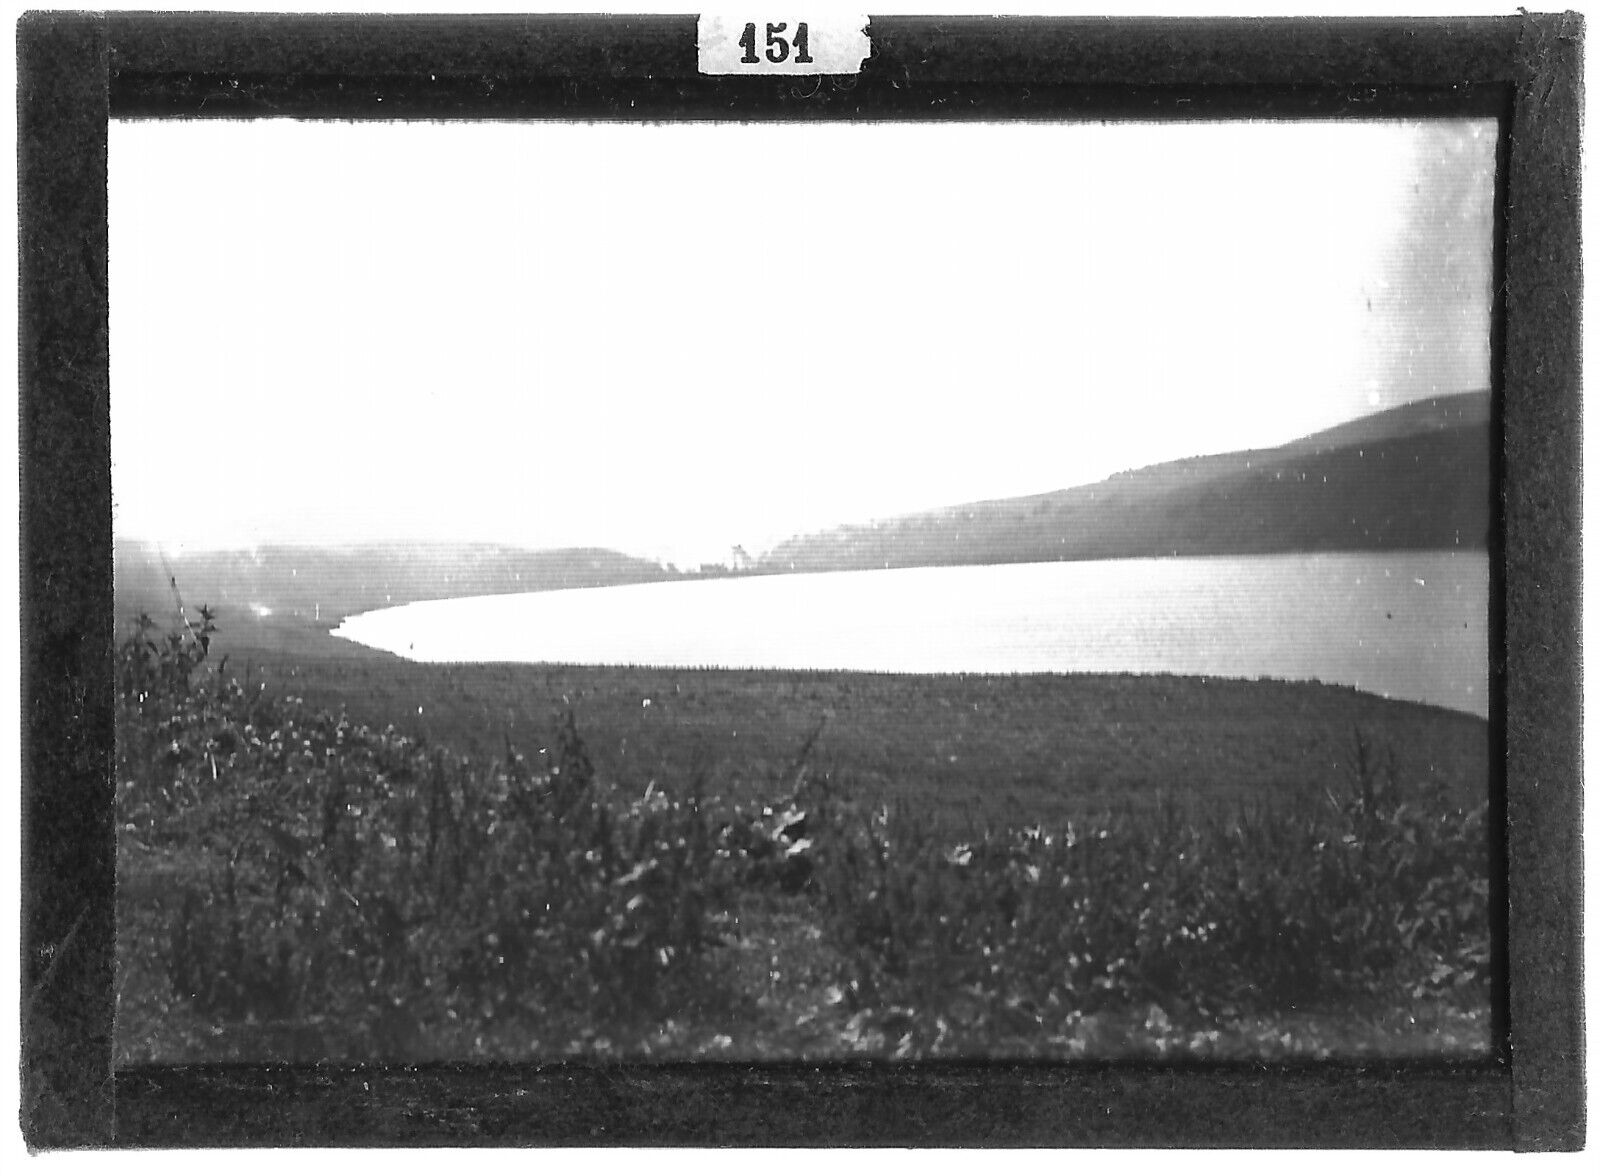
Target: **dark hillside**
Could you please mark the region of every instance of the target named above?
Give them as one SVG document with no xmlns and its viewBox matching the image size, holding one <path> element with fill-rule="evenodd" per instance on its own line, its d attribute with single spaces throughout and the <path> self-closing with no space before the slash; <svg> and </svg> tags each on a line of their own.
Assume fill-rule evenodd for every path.
<svg viewBox="0 0 1600 1176">
<path fill-rule="evenodd" d="M 1490 518 L 1488 397 L 1481 393 L 1428 401 L 1368 417 L 1270 449 L 1188 458 L 1118 474 L 1101 482 L 1044 494 L 975 503 L 835 529 L 787 540 L 762 559 L 763 571 L 819 571 L 931 565 L 1343 550 L 1485 548 Z"/>
<path fill-rule="evenodd" d="M 1492 418 L 1488 392 L 1476 392 L 1418 401 L 1370 415 L 1317 432 L 1282 446 L 1281 450 L 1324 450 L 1478 425 L 1487 426 Z"/>
<path fill-rule="evenodd" d="M 1488 425 L 1480 424 L 1402 438 L 1314 452 L 1302 458 L 1256 466 L 1210 481 L 1191 500 L 1163 506 L 1164 531 L 1158 545 L 1185 554 L 1262 553 L 1287 551 L 1486 548 L 1489 528 Z"/>
</svg>

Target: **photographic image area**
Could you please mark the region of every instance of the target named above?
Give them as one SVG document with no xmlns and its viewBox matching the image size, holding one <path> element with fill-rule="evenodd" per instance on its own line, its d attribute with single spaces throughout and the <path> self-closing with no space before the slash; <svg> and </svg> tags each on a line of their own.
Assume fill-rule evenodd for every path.
<svg viewBox="0 0 1600 1176">
<path fill-rule="evenodd" d="M 1491 1055 L 1491 353 L 1497 124 L 1490 119 L 1155 123 L 475 123 L 126 120 L 110 126 L 111 429 L 117 637 L 117 1063 L 1010 1058 L 1155 1061 L 1487 1057 Z"/>
</svg>

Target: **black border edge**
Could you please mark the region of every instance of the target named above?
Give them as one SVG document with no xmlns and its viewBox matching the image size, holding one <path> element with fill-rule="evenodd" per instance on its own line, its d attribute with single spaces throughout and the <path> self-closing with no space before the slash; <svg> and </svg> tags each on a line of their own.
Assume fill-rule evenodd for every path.
<svg viewBox="0 0 1600 1176">
<path fill-rule="evenodd" d="M 1577 1150 L 1585 1139 L 1582 968 L 1582 846 L 1581 483 L 1581 299 L 1580 141 L 1583 17 L 1569 13 L 1527 18 L 1518 46 L 1518 76 L 1506 176 L 1504 469 L 1505 717 L 1509 988 L 1515 1143 L 1520 1150 Z"/>
<path fill-rule="evenodd" d="M 119 1073 L 114 1135 L 110 1051 L 114 868 L 110 765 L 110 546 L 105 189 L 107 115 L 281 115 L 322 109 L 343 82 L 333 117 L 461 117 L 497 100 L 472 87 L 510 77 L 518 61 L 485 71 L 483 23 L 460 17 L 426 28 L 397 19 L 33 14 L 18 22 L 22 513 L 24 1134 L 30 1146 L 335 1143 L 520 1141 L 906 1143 L 1476 1146 L 1571 1150 L 1583 1146 L 1579 588 L 1578 154 L 1583 20 L 1576 14 L 1415 22 L 1099 22 L 1092 38 L 1081 22 L 895 19 L 872 22 L 881 49 L 859 82 L 886 91 L 889 66 L 914 71 L 901 117 L 927 117 L 930 88 L 956 94 L 954 117 L 1040 117 L 1014 100 L 986 104 L 982 80 L 1026 77 L 1096 67 L 1087 108 L 1116 88 L 1133 93 L 1132 117 L 1238 112 L 1340 116 L 1421 112 L 1416 91 L 1449 84 L 1460 102 L 1494 105 L 1507 83 L 1515 86 L 1504 186 L 1503 462 L 1506 812 L 1510 1066 L 1151 1069 L 1112 1067 L 552 1067 L 516 1075 L 543 1088 L 535 1107 L 495 1099 L 508 1077 L 489 1071 L 151 1069 Z M 708 84 L 681 72 L 680 18 L 534 18 L 546 85 L 525 92 L 550 117 L 629 117 L 624 98 L 660 103 L 699 94 L 707 117 L 859 117 L 844 85 L 806 96 L 782 82 Z M 395 54 L 416 37 L 463 29 L 462 88 L 443 106 L 379 110 L 373 103 L 421 65 Z M 375 1087 L 368 1103 L 334 1120 L 317 1109 L 322 1092 L 359 1080 Z M 417 1107 L 407 1095 L 418 1081 L 475 1095 L 471 1107 Z M 1423 1088 L 1439 1091 L 1458 1118 L 1445 1124 L 1409 1112 Z M 142 109 L 129 84 L 166 78 L 178 96 Z M 260 104 L 276 70 L 280 96 L 311 92 L 307 107 Z M 1181 87 L 1218 100 L 1193 111 L 1176 110 L 1170 94 Z M 1288 86 L 1289 100 L 1262 111 L 1260 84 Z M 1055 30 L 1041 47 L 1016 31 L 1024 25 Z M 618 50 L 642 45 L 643 71 Z M 490 117 L 527 116 L 514 102 Z"/>
<path fill-rule="evenodd" d="M 112 767 L 112 659 L 106 159 L 108 99 L 106 20 L 98 14 L 29 13 L 18 22 L 19 406 L 22 716 L 22 1129 L 30 1148 L 110 1143 L 113 1131 L 112 1041 L 115 854 Z"/>
</svg>

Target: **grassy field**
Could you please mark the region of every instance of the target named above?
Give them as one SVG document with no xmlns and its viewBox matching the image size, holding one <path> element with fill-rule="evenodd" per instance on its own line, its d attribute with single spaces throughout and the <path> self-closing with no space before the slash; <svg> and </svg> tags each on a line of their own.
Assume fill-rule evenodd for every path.
<svg viewBox="0 0 1600 1176">
<path fill-rule="evenodd" d="M 1486 840 L 1488 725 L 1470 716 L 1321 685 L 1112 675 L 937 676 L 482 665 L 422 666 L 354 647 L 294 619 L 225 619 L 203 650 L 188 633 L 124 650 L 119 746 L 119 1061 L 524 1059 L 551 1056 L 734 1058 L 985 1056 L 1232 1058 L 1481 1055 L 1489 1048 Z"/>
<path fill-rule="evenodd" d="M 1438 785 L 1463 804 L 1488 796 L 1488 726 L 1473 716 L 1319 684 L 1124 675 L 931 675 L 555 666 L 418 664 L 293 629 L 280 642 L 256 626 L 216 641 L 231 669 L 364 723 L 388 725 L 479 758 L 503 755 L 507 740 L 519 747 L 539 746 L 558 715 L 571 708 L 599 771 L 628 789 L 679 788 L 696 781 L 704 791 L 752 799 L 769 794 L 820 726 L 809 760 L 873 801 L 916 806 L 956 828 L 1063 820 L 1168 801 L 1193 810 L 1227 810 L 1242 802 L 1317 800 L 1349 788 L 1360 738 L 1379 750 L 1398 780 Z"/>
</svg>

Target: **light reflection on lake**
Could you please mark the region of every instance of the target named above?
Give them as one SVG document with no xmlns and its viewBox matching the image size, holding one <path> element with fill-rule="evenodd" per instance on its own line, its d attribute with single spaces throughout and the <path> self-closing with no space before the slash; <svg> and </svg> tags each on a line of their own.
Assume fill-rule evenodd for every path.
<svg viewBox="0 0 1600 1176">
<path fill-rule="evenodd" d="M 925 568 L 686 581 L 425 602 L 350 617 L 334 635 L 419 661 L 622 664 L 917 672 L 1156 672 L 1248 678 L 1312 679 L 1487 715 L 1489 567 L 1486 554 L 1430 551 L 1153 559 Z"/>
</svg>

